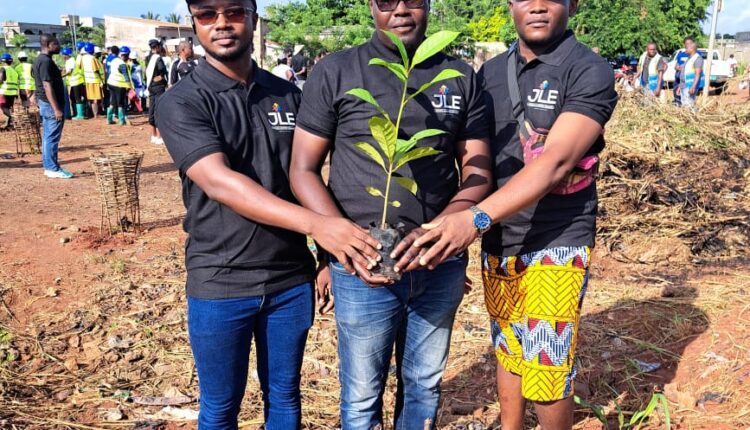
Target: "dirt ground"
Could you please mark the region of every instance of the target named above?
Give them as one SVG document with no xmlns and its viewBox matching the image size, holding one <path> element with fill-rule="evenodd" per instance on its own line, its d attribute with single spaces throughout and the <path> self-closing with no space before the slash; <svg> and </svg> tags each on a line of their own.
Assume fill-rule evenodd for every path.
<svg viewBox="0 0 750 430">
<path fill-rule="evenodd" d="M 186 333 L 183 254 L 182 207 L 179 178 L 165 148 L 149 144 L 146 117 L 132 117 L 132 126 L 106 126 L 103 119 L 66 123 L 60 154 L 61 164 L 77 176 L 69 181 L 44 178 L 39 155 L 16 157 L 13 134 L 0 133 L 0 318 L 0 428 L 81 429 L 124 428 L 194 428 L 198 390 Z M 603 246 L 598 249 L 584 309 L 579 349 L 581 362 L 576 392 L 582 400 L 576 416 L 577 428 L 604 428 L 595 415 L 603 415 L 611 428 L 618 428 L 618 416 L 627 424 L 659 392 L 668 398 L 668 415 L 659 407 L 646 418 L 644 428 L 673 428 L 750 429 L 750 265 L 741 260 L 694 264 L 687 257 L 670 259 L 670 252 L 657 252 L 646 264 L 623 260 Z M 451 355 L 444 381 L 439 428 L 476 429 L 497 428 L 498 407 L 493 383 L 495 364 L 489 342 L 489 325 L 478 275 L 477 250 L 473 248 L 471 273 L 475 286 L 465 299 L 455 323 Z M 136 150 L 145 153 L 140 186 L 143 233 L 109 237 L 101 232 L 100 201 L 89 156 L 103 152 Z M 332 316 L 318 317 L 309 339 L 303 372 L 304 425 L 312 430 L 338 428 L 338 380 Z M 244 428 L 261 428 L 262 410 L 257 375 L 250 373 L 241 418 Z M 670 238 L 644 238 L 646 248 L 670 250 Z M 388 418 L 392 415 L 394 385 L 392 376 L 386 395 Z"/>
</svg>

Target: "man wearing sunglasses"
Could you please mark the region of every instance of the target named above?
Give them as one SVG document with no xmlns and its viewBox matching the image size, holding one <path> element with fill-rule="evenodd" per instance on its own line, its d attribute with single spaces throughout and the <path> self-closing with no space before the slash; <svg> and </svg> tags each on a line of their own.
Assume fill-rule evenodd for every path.
<svg viewBox="0 0 750 430">
<path fill-rule="evenodd" d="M 325 249 L 345 261 L 350 258 L 365 265 L 377 259 L 376 243 L 363 229 L 342 218 L 325 217 L 294 204 L 287 176 L 296 113 L 302 93 L 294 86 L 261 69 L 251 60 L 254 25 L 257 21 L 255 0 L 188 0 L 198 40 L 207 53 L 195 69 L 158 100 L 156 120 L 172 158 L 179 169 L 187 214 L 184 224 L 188 237 L 186 245 L 188 328 L 200 386 L 199 429 L 235 429 L 246 384 L 251 340 L 255 338 L 258 375 L 264 399 L 265 429 L 272 430 L 300 429 L 301 424 L 300 373 L 307 334 L 313 320 L 313 291 L 314 263 L 304 236 L 309 235 Z"/>
<path fill-rule="evenodd" d="M 416 270 L 418 258 L 409 245 L 424 232 L 418 225 L 444 214 L 467 209 L 490 191 L 488 129 L 481 87 L 470 66 L 446 55 L 440 54 L 413 69 L 411 79 L 412 92 L 447 68 L 459 69 L 465 76 L 434 85 L 408 105 L 401 126 L 402 137 L 411 136 L 425 127 L 443 129 L 447 134 L 422 140 L 418 145 L 438 149 L 439 155 L 411 163 L 399 172 L 418 182 L 419 190 L 416 196 L 397 187 L 392 189 L 391 197 L 400 202 L 400 207 L 389 211 L 387 222 L 392 225 L 404 224 L 406 236 L 395 252 L 403 279 L 392 284 L 361 270 L 356 277 L 334 258 L 321 269 L 321 280 L 330 277 L 336 309 L 341 387 L 341 422 L 343 430 L 369 430 L 383 425 L 382 397 L 395 344 L 398 385 L 394 429 L 423 429 L 428 421 L 434 429 L 440 394 L 440 383 L 447 359 L 453 321 L 464 292 L 465 262 L 460 258 L 454 258 L 432 271 Z M 367 120 L 379 114 L 373 107 L 345 93 L 358 86 L 370 90 L 383 108 L 394 118 L 402 100 L 403 84 L 387 70 L 367 64 L 375 57 L 400 63 L 402 58 L 382 29 L 397 34 L 412 55 L 425 38 L 430 4 L 424 0 L 371 0 L 370 7 L 377 31 L 368 43 L 329 56 L 319 62 L 307 81 L 294 141 L 290 179 L 294 193 L 303 205 L 322 214 L 333 216 L 344 215 L 364 228 L 381 217 L 382 203 L 365 192 L 366 186 L 384 183 L 385 178 L 380 167 L 354 148 L 357 142 L 373 142 Z M 321 176 L 320 167 L 331 152 L 330 179 L 326 187 Z M 318 282 L 319 305 L 328 299 L 327 282 Z"/>
</svg>

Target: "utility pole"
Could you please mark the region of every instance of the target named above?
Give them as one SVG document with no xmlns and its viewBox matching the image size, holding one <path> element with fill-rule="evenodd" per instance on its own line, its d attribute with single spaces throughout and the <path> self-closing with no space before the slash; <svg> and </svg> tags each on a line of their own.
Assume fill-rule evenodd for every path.
<svg viewBox="0 0 750 430">
<path fill-rule="evenodd" d="M 711 70 L 715 48 L 718 15 L 721 9 L 723 9 L 723 0 L 714 0 L 714 4 L 712 16 L 711 30 L 710 35 L 707 60 L 704 69 L 705 82 L 704 89 L 704 96 L 707 100 L 710 90 Z M 696 77 L 698 80 L 700 77 Z"/>
</svg>

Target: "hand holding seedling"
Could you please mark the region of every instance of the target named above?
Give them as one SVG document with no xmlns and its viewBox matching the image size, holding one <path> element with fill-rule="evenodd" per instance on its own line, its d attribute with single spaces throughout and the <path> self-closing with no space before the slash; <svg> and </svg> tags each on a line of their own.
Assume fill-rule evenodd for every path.
<svg viewBox="0 0 750 430">
<path fill-rule="evenodd" d="M 368 90 L 360 88 L 351 89 L 347 94 L 358 98 L 373 106 L 381 114 L 370 119 L 369 126 L 372 136 L 380 150 L 376 149 L 372 144 L 364 142 L 357 143 L 355 147 L 379 165 L 384 170 L 385 178 L 384 189 L 373 186 L 366 187 L 366 192 L 374 197 L 383 199 L 383 207 L 382 216 L 378 227 L 371 230 L 370 234 L 380 238 L 383 248 L 381 252 L 382 260 L 375 271 L 394 280 L 400 279 L 400 272 L 395 270 L 392 252 L 401 234 L 387 223 L 388 207 L 401 208 L 401 202 L 390 199 L 392 181 L 416 196 L 418 187 L 414 179 L 404 176 L 398 175 L 398 171 L 408 163 L 441 153 L 432 147 L 416 147 L 420 140 L 444 134 L 444 130 L 428 129 L 416 133 L 409 138 L 399 138 L 400 127 L 406 105 L 415 98 L 434 85 L 443 81 L 464 76 L 461 72 L 453 69 L 444 69 L 428 83 L 421 85 L 417 91 L 409 94 L 409 78 L 414 68 L 440 52 L 458 36 L 457 32 L 441 31 L 426 39 L 415 52 L 411 60 L 403 43 L 394 33 L 384 32 L 398 49 L 402 58 L 402 63 L 390 63 L 377 57 L 370 60 L 369 65 L 383 67 L 393 73 L 403 84 L 401 103 L 394 123 L 389 114 L 380 105 Z M 418 231 L 407 237 L 415 239 Z"/>
</svg>

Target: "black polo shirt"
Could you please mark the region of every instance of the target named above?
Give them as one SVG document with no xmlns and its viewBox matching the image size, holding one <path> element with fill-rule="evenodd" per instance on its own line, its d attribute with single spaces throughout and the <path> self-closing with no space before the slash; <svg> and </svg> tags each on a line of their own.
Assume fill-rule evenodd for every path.
<svg viewBox="0 0 750 430">
<path fill-rule="evenodd" d="M 527 119 L 538 129 L 551 129 L 560 114 L 572 112 L 587 116 L 604 126 L 610 118 L 617 102 L 612 69 L 605 60 L 577 41 L 570 30 L 549 52 L 528 63 L 518 54 L 518 81 Z M 570 195 L 549 194 L 536 203 L 497 225 L 483 238 L 483 249 L 495 255 L 512 256 L 558 246 L 594 246 L 595 224 L 598 204 L 596 187 L 595 183 L 583 190 Z M 493 117 L 491 135 L 496 183 L 499 189 L 524 167 L 524 159 L 516 121 L 512 109 L 507 80 L 508 52 L 487 62 L 479 73 L 485 84 L 490 113 Z M 599 153 L 604 147 L 604 139 L 602 135 L 592 147 L 589 154 Z"/>
<path fill-rule="evenodd" d="M 38 99 L 48 103 L 51 98 L 54 98 L 59 108 L 63 109 L 65 102 L 65 96 L 64 84 L 61 72 L 59 68 L 48 54 L 40 53 L 32 65 L 32 74 L 35 80 L 36 89 L 36 96 Z M 53 94 L 47 94 L 43 85 L 45 81 L 50 83 Z"/>
<path fill-rule="evenodd" d="M 401 62 L 401 56 L 387 47 L 374 35 L 370 42 L 326 57 L 318 63 L 306 82 L 297 125 L 310 133 L 332 140 L 329 187 L 335 201 L 346 216 L 361 226 L 380 222 L 384 200 L 369 195 L 364 189 L 369 186 L 385 191 L 386 177 L 381 167 L 353 146 L 359 142 L 367 142 L 379 148 L 371 135 L 368 120 L 379 113 L 373 106 L 345 93 L 354 88 L 367 88 L 379 103 L 395 120 L 401 100 L 404 84 L 387 69 L 367 64 L 373 58 L 378 57 L 390 62 Z M 441 53 L 414 69 L 410 78 L 410 92 L 429 82 L 443 69 L 452 68 L 460 71 L 466 76 L 436 84 L 408 104 L 401 123 L 401 138 L 407 139 L 419 131 L 429 128 L 443 129 L 447 134 L 422 140 L 417 147 L 430 147 L 440 150 L 441 154 L 414 161 L 399 170 L 399 174 L 412 178 L 417 182 L 419 189 L 416 197 L 392 181 L 390 199 L 400 201 L 401 208 L 389 208 L 387 221 L 393 225 L 403 222 L 408 230 L 430 221 L 443 211 L 458 189 L 460 176 L 457 167 L 456 141 L 488 138 L 487 116 L 480 84 L 471 66 Z"/>
<path fill-rule="evenodd" d="M 183 198 L 187 211 L 184 227 L 188 235 L 186 246 L 187 290 L 191 297 L 211 299 L 257 296 L 268 294 L 311 281 L 314 273 L 313 261 L 304 235 L 253 222 L 210 198 L 184 173 L 197 161 L 211 154 L 225 153 L 232 169 L 246 175 L 280 198 L 294 202 L 288 179 L 288 172 L 295 119 L 300 99 L 300 91 L 294 86 L 255 66 L 254 82 L 248 87 L 227 77 L 202 59 L 196 69 L 159 99 L 156 120 L 169 152 L 179 169 L 183 190 Z"/>
</svg>

